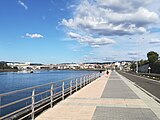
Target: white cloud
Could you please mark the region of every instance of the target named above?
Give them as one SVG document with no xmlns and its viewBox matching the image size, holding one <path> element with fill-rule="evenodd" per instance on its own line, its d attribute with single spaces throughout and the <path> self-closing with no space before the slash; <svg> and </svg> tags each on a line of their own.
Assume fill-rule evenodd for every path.
<svg viewBox="0 0 160 120">
<path fill-rule="evenodd" d="M 116 42 L 114 40 L 104 37 L 95 38 L 90 36 L 83 36 L 79 34 L 71 32 L 69 32 L 68 35 L 69 37 L 76 40 L 81 43 L 85 43 L 91 46 L 92 47 L 100 47 L 102 45 L 114 44 Z"/>
<path fill-rule="evenodd" d="M 95 48 L 99 48 L 101 46 L 99 45 L 93 45 L 90 47 Z"/>
<path fill-rule="evenodd" d="M 76 8 L 76 5 L 74 4 L 72 4 L 68 6 L 67 9 L 71 9 Z"/>
<path fill-rule="evenodd" d="M 34 38 L 43 38 L 44 36 L 40 34 L 36 34 L 38 33 L 32 34 L 26 33 L 25 37 Z"/>
<path fill-rule="evenodd" d="M 98 56 L 100 58 L 104 58 L 104 60 L 108 60 L 108 58 L 112 60 L 131 60 L 131 58 L 138 59 L 146 59 L 147 52 L 152 50 L 156 51 L 160 51 L 159 45 L 160 41 L 158 39 L 154 40 L 151 38 L 159 38 L 160 19 L 159 14 L 159 10 L 158 12 L 160 1 L 158 0 L 80 0 L 79 4 L 77 4 L 72 8 L 73 12 L 73 16 L 67 19 L 66 18 L 62 19 L 61 24 L 65 26 L 65 30 L 69 37 L 73 40 L 77 40 L 79 43 L 91 46 L 95 54 L 94 57 Z M 108 45 L 104 41 L 108 41 L 107 38 L 113 38 L 110 40 L 116 40 L 116 44 L 111 45 L 107 46 Z M 102 38 L 106 38 L 103 42 Z"/>
<path fill-rule="evenodd" d="M 18 3 L 26 9 L 24 10 L 28 10 L 28 6 L 23 2 L 20 0 L 18 0 Z"/>
<path fill-rule="evenodd" d="M 133 56 L 135 56 L 139 54 L 138 52 L 129 52 L 128 55 Z"/>
<path fill-rule="evenodd" d="M 151 44 L 156 44 L 160 43 L 160 39 L 155 38 L 153 39 L 152 39 L 148 42 Z"/>
<path fill-rule="evenodd" d="M 102 61 L 114 61 L 115 59 L 115 57 L 106 57 L 102 58 Z"/>
<path fill-rule="evenodd" d="M 154 1 L 155 0 L 96 0 L 99 4 L 99 6 L 112 9 L 112 10 L 120 12 L 124 12 L 133 11 L 138 8 L 142 6 L 144 6 L 144 7 Z"/>
<path fill-rule="evenodd" d="M 146 33 L 149 25 L 156 23 L 157 22 L 159 18 L 158 14 L 152 11 L 150 11 L 142 6 L 143 4 L 144 6 L 149 2 L 145 2 L 142 0 L 143 2 L 138 2 L 138 0 L 133 0 L 132 2 L 128 0 L 102 0 L 98 0 L 95 2 L 90 2 L 87 0 L 85 0 L 77 7 L 73 16 L 73 18 L 67 19 L 63 19 L 61 23 L 70 29 L 89 33 L 90 34 L 95 34 L 108 36 L 111 35 L 130 35 Z M 118 7 L 122 7 L 124 12 L 117 10 L 118 8 L 113 7 L 112 5 L 116 5 Z M 132 8 L 134 9 L 134 11 L 128 10 Z M 103 7 L 105 3 L 107 6 Z"/>
</svg>

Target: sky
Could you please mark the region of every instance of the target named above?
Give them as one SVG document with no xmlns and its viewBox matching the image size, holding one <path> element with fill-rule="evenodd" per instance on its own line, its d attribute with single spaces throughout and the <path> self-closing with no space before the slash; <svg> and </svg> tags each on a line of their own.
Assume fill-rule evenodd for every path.
<svg viewBox="0 0 160 120">
<path fill-rule="evenodd" d="M 125 60 L 134 60 L 147 59 L 146 54 L 150 51 L 154 51 L 160 54 L 160 1 L 158 0 L 0 0 L 0 61 L 11 61 L 26 62 L 50 64 L 59 63 L 68 63 L 99 62 L 118 61 Z"/>
</svg>

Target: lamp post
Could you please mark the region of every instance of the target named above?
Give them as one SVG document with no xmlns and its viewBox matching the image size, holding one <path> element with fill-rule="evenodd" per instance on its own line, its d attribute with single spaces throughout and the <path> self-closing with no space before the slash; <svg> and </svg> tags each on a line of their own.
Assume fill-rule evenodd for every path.
<svg viewBox="0 0 160 120">
<path fill-rule="evenodd" d="M 138 73 L 138 60 L 137 58 L 136 67 L 136 73 Z"/>
<path fill-rule="evenodd" d="M 138 73 L 138 39 L 136 43 L 137 43 L 136 47 L 137 45 L 137 54 L 136 63 L 136 67 L 135 72 Z M 128 38 L 131 39 L 133 38 Z"/>
<path fill-rule="evenodd" d="M 138 73 L 139 72 L 138 63 L 138 54 L 140 53 L 138 49 L 139 43 L 141 43 L 144 39 L 145 38 L 141 38 L 141 40 L 138 40 L 138 38 L 136 43 L 137 43 L 136 47 L 137 45 L 137 54 L 136 67 L 136 71 L 134 72 Z M 128 39 L 133 39 L 131 37 Z"/>
<path fill-rule="evenodd" d="M 139 44 L 140 43 L 145 39 L 143 38 L 140 39 L 142 40 L 138 40 L 137 38 L 137 56 L 136 69 L 136 73 L 140 72 L 139 71 L 138 64 L 138 54 L 140 53 L 138 48 Z"/>
</svg>

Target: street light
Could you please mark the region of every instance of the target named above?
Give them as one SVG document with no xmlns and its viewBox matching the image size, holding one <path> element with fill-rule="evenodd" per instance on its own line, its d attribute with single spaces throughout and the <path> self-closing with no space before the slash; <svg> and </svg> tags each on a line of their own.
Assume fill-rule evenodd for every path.
<svg viewBox="0 0 160 120">
<path fill-rule="evenodd" d="M 136 62 L 136 73 L 138 73 L 138 59 Z"/>
<path fill-rule="evenodd" d="M 137 53 L 136 64 L 136 68 L 135 72 L 138 73 L 138 39 L 137 42 Z M 133 39 L 131 37 L 128 39 Z"/>
<path fill-rule="evenodd" d="M 139 72 L 138 63 L 138 57 L 139 51 L 138 53 L 139 50 L 138 49 L 139 43 L 143 40 L 145 39 L 143 38 L 140 39 L 142 40 L 138 40 L 137 38 L 137 54 L 136 67 L 136 71 L 134 72 L 138 73 Z M 131 37 L 128 39 L 133 39 Z"/>
<path fill-rule="evenodd" d="M 140 40 L 137 39 L 137 57 L 136 68 L 136 72 L 137 74 L 139 69 L 138 66 L 138 54 L 140 53 L 138 48 L 139 44 L 143 39 L 144 41 L 144 38 L 140 38 L 142 39 Z"/>
</svg>

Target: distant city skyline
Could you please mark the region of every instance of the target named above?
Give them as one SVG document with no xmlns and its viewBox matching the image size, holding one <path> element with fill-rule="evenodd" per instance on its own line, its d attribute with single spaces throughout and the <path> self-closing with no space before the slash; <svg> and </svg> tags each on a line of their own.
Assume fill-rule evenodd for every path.
<svg viewBox="0 0 160 120">
<path fill-rule="evenodd" d="M 160 5 L 160 0 L 43 0 L 39 1 L 31 0 L 0 0 L 0 61 L 10 61 L 40 63 L 48 64 L 61 63 L 71 63 L 98 62 L 117 61 L 126 60 L 147 59 L 147 53 L 150 51 L 154 51 L 160 54 Z"/>
</svg>

